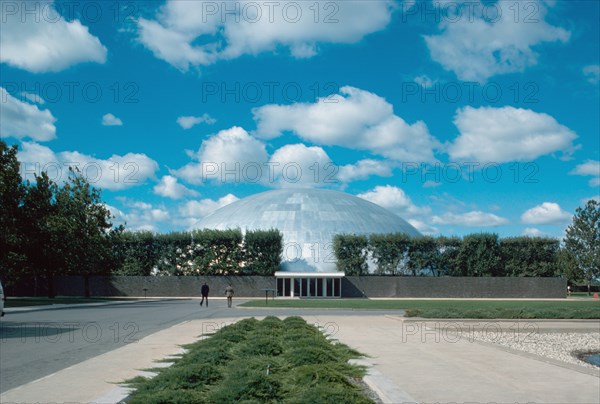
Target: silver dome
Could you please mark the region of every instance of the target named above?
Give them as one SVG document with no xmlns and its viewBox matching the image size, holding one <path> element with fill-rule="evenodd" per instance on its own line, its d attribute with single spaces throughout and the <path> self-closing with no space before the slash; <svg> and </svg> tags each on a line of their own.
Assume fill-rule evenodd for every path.
<svg viewBox="0 0 600 404">
<path fill-rule="evenodd" d="M 225 206 L 200 220 L 192 228 L 229 229 L 239 228 L 243 231 L 274 228 L 280 230 L 283 235 L 284 248 L 282 270 L 294 272 L 336 272 L 335 259 L 332 243 L 334 234 L 344 234 L 405 233 L 411 236 L 421 235 L 414 227 L 395 214 L 375 204 L 351 195 L 336 191 L 317 189 L 281 189 L 264 192 L 250 196 Z"/>
</svg>

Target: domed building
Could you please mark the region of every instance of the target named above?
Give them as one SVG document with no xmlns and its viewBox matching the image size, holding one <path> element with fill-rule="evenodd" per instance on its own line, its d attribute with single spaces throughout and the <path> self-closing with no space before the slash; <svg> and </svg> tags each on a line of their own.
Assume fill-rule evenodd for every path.
<svg viewBox="0 0 600 404">
<path fill-rule="evenodd" d="M 419 232 L 405 220 L 380 206 L 357 197 L 337 191 L 318 189 L 279 189 L 265 192 L 250 196 L 225 206 L 200 220 L 193 228 L 227 229 L 256 230 L 278 229 L 283 235 L 284 248 L 281 270 L 276 273 L 278 296 L 302 296 L 339 297 L 341 293 L 340 278 L 345 275 L 337 271 L 333 246 L 333 237 L 337 234 L 361 234 L 405 233 L 411 236 L 420 236 Z"/>
</svg>

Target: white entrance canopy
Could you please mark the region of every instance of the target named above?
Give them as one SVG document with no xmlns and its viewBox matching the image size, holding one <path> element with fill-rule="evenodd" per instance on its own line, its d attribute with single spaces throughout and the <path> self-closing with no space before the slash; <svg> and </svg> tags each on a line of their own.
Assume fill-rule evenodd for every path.
<svg viewBox="0 0 600 404">
<path fill-rule="evenodd" d="M 342 272 L 329 272 L 331 273 L 323 272 L 294 272 L 278 271 L 274 274 L 276 278 L 281 277 L 289 277 L 293 278 L 302 277 L 321 278 L 325 277 L 330 278 L 342 278 L 346 275 Z"/>
<path fill-rule="evenodd" d="M 346 275 L 342 272 L 295 272 L 277 271 L 275 274 L 277 289 L 277 297 L 284 297 L 319 298 L 341 298 L 341 279 Z"/>
</svg>

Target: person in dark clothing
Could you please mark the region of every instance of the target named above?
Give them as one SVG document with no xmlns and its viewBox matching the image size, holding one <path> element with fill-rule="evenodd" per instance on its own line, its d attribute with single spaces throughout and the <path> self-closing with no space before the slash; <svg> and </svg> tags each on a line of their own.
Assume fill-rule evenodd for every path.
<svg viewBox="0 0 600 404">
<path fill-rule="evenodd" d="M 205 299 L 206 299 L 206 305 L 208 308 L 208 301 L 209 287 L 206 282 L 202 285 L 201 289 L 201 293 L 202 297 L 200 304 L 202 306 Z"/>
</svg>

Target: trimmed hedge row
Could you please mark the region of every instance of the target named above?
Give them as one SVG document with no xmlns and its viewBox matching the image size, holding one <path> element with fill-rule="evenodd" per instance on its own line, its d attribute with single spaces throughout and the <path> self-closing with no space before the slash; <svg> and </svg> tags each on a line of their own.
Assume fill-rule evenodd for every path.
<svg viewBox="0 0 600 404">
<path fill-rule="evenodd" d="M 190 232 L 180 232 L 164 234 L 157 234 L 150 232 L 125 232 L 113 245 L 118 263 L 114 275 L 173 275 L 177 276 L 194 275 L 271 275 L 278 270 L 283 249 L 283 235 L 277 230 L 263 230 L 249 231 L 243 236 L 240 229 L 228 230 L 218 230 L 204 229 Z"/>
<path fill-rule="evenodd" d="M 555 276 L 564 272 L 559 259 L 560 245 L 557 239 L 537 237 L 513 237 L 501 239 L 495 234 L 484 233 L 468 235 L 462 238 L 454 237 L 410 237 L 402 233 L 376 234 L 368 236 L 348 234 L 338 235 L 334 238 L 334 250 L 337 260 L 337 269 L 349 275 L 368 275 L 368 261 L 370 257 L 376 266 L 375 273 L 393 275 L 421 275 L 430 274 L 434 276 L 446 275 L 455 276 L 529 276 L 544 277 Z"/>
</svg>

